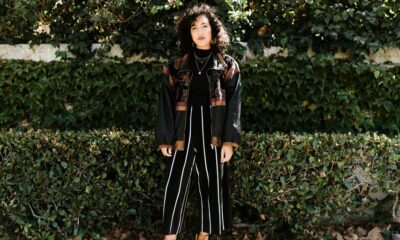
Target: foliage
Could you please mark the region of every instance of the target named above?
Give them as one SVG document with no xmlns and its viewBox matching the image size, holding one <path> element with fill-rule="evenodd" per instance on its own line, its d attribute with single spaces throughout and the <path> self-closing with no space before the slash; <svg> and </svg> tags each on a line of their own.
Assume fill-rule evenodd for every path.
<svg viewBox="0 0 400 240">
<path fill-rule="evenodd" d="M 281 46 L 289 49 L 291 55 L 301 56 L 310 46 L 316 52 L 326 57 L 332 57 L 336 51 L 349 51 L 351 60 L 357 62 L 363 60 L 370 52 L 386 46 L 400 46 L 400 34 L 398 30 L 400 26 L 400 2 L 395 0 L 368 1 L 364 0 L 336 0 L 332 1 L 310 0 L 290 1 L 272 0 L 270 1 L 250 1 L 250 5 L 253 11 L 251 16 L 252 24 L 252 34 L 247 33 L 248 41 L 271 46 Z"/>
<path fill-rule="evenodd" d="M 328 61 L 317 57 L 298 61 L 294 56 L 283 60 L 272 60 L 261 59 L 241 64 L 242 82 L 243 87 L 242 102 L 243 106 L 242 115 L 243 128 L 247 131 L 279 131 L 288 132 L 292 131 L 355 132 L 376 131 L 393 134 L 399 133 L 400 119 L 400 93 L 400 71 L 398 67 L 389 69 L 364 63 L 352 64 L 344 60 Z M 68 129 L 74 130 L 83 129 L 102 129 L 112 127 L 127 129 L 153 129 L 157 108 L 162 66 L 159 62 L 136 62 L 128 64 L 121 62 L 81 61 L 41 63 L 22 61 L 2 61 L 0 65 L 0 96 L 3 103 L 0 107 L 0 127 L 5 128 L 19 128 L 29 126 L 35 128 Z"/>
<path fill-rule="evenodd" d="M 0 96 L 3 103 L 0 108 L 0 126 L 7 128 L 30 126 L 37 128 L 70 129 L 82 129 L 105 128 L 114 126 L 139 129 L 143 128 L 148 129 L 154 126 L 153 120 L 156 110 L 159 84 L 157 79 L 160 79 L 162 66 L 160 63 L 148 63 L 124 64 L 113 62 L 104 63 L 83 61 L 40 63 L 22 61 L 0 62 Z"/>
<path fill-rule="evenodd" d="M 36 130 L 29 129 L 25 132 L 10 130 L 0 132 L 0 217 L 1 221 L 0 235 L 16 231 L 26 237 L 36 237 L 40 239 L 63 239 L 74 237 L 98 239 L 106 234 L 109 229 L 118 226 L 129 225 L 139 229 L 146 229 L 147 235 L 159 232 L 166 161 L 156 149 L 153 134 L 143 131 L 98 130 L 89 132 Z M 369 184 L 358 185 L 351 180 L 355 166 L 361 167 L 379 186 L 388 199 L 399 190 L 398 164 L 400 159 L 400 140 L 398 136 L 392 138 L 376 134 L 281 134 L 256 134 L 248 132 L 243 135 L 243 144 L 230 163 L 230 171 L 235 224 L 249 223 L 269 234 L 269 239 L 278 239 L 279 228 L 284 225 L 300 239 L 311 239 L 316 233 L 320 219 L 328 217 L 348 217 L 349 213 L 355 214 L 364 209 L 375 212 L 381 203 L 370 197 Z M 188 216 L 197 215 L 198 208 L 188 207 Z M 192 193 L 189 202 L 194 201 Z M 191 225 L 187 230 L 193 230 Z"/>
<path fill-rule="evenodd" d="M 134 132 L 126 133 L 115 131 L 94 132 L 90 133 L 41 131 L 24 133 L 11 131 L 1 133 L 1 194 L 2 204 L 0 218 L 5 219 L 1 225 L 19 226 L 23 236 L 35 236 L 41 239 L 64 239 L 68 236 L 87 237 L 98 239 L 99 233 L 106 228 L 110 228 L 124 220 L 131 220 L 131 224 L 137 225 L 139 220 L 143 226 L 150 226 L 148 218 L 155 214 L 152 210 L 159 204 L 154 196 L 160 196 L 161 187 L 155 182 L 162 172 L 162 168 L 153 168 L 152 165 L 156 164 L 156 156 L 149 147 L 152 137 L 146 132 Z M 150 178 L 149 169 L 154 176 Z"/>
<path fill-rule="evenodd" d="M 242 66 L 244 95 L 243 106 L 244 124 L 245 128 L 255 131 L 297 131 L 348 132 L 377 131 L 389 133 L 399 133 L 400 127 L 400 112 L 396 106 L 400 106 L 399 83 L 399 67 L 389 69 L 364 63 L 351 64 L 346 60 L 328 60 L 317 57 L 301 60 L 292 57 L 284 60 L 269 61 L 263 60 L 251 62 Z"/>
<path fill-rule="evenodd" d="M 399 46 L 400 34 L 398 30 L 400 26 L 400 2 L 395 0 L 368 1 L 364 0 L 338 0 L 330 1 L 312 0 L 284 1 L 280 0 L 222 1 L 203 1 L 219 7 L 219 13 L 231 33 L 233 45 L 227 51 L 236 57 L 242 56 L 243 52 L 240 42 L 247 42 L 252 50 L 260 56 L 263 55 L 263 46 L 279 46 L 288 48 L 292 56 L 301 56 L 310 46 L 319 54 L 330 57 L 338 50 L 350 52 L 350 59 L 357 61 L 363 60 L 370 52 L 386 46 Z M 85 59 L 93 57 L 90 47 L 92 43 L 101 42 L 106 50 L 111 44 L 118 43 L 122 46 L 125 56 L 140 54 L 144 57 L 169 57 L 178 53 L 174 28 L 179 12 L 194 1 L 148 1 L 144 0 L 130 1 L 123 0 L 101 1 L 48 0 L 34 1 L 21 1 L 1 0 L 0 5 L 0 23 L 0 43 L 51 43 L 55 45 L 62 43 L 71 44 L 69 48 L 77 57 Z M 49 25 L 50 33 L 36 29 Z"/>
<path fill-rule="evenodd" d="M 0 128 L 21 128 L 25 131 L 3 130 L 0 136 L 0 235 L 15 232 L 28 238 L 63 239 L 70 237 L 98 239 L 111 228 L 123 225 L 133 225 L 155 235 L 160 226 L 162 190 L 165 162 L 155 150 L 153 134 L 144 130 L 153 129 L 157 107 L 162 65 L 158 62 L 136 62 L 128 65 L 125 60 L 104 62 L 92 59 L 91 43 L 103 43 L 102 52 L 117 42 L 123 49 L 125 58 L 138 53 L 143 57 L 168 58 L 177 54 L 174 26 L 179 12 L 192 1 L 116 1 L 0 0 L 0 44 L 32 43 L 69 44 L 69 50 L 77 56 L 77 61 L 44 63 L 24 61 L 0 61 Z M 335 218 L 348 222 L 349 214 L 370 210 L 377 215 L 383 202 L 370 198 L 368 185 L 356 185 L 352 170 L 359 166 L 376 181 L 388 198 L 399 192 L 399 135 L 390 137 L 366 132 L 373 131 L 398 135 L 400 123 L 399 67 L 389 68 L 363 63 L 364 58 L 381 47 L 400 46 L 400 2 L 395 0 L 368 1 L 364 0 L 230 1 L 204 1 L 217 6 L 232 38 L 232 44 L 227 52 L 239 60 L 243 55 L 243 41 L 260 57 L 264 47 L 279 46 L 289 49 L 289 58 L 258 59 L 241 64 L 243 95 L 243 145 L 231 161 L 235 223 L 250 222 L 254 228 L 269 233 L 269 239 L 280 239 L 279 230 L 288 228 L 299 239 L 310 239 L 316 236 L 316 227 L 322 219 Z M 338 51 L 346 52 L 350 58 L 336 61 L 332 55 Z M 353 134 L 322 133 L 296 134 L 289 131 L 328 132 L 353 132 Z M 318 54 L 311 58 L 305 53 L 310 47 Z M 188 216 L 196 215 L 197 210 L 189 205 Z M 108 130 L 116 126 L 124 130 Z M 33 130 L 44 128 L 60 130 Z M 48 27 L 50 32 L 39 30 Z"/>
<path fill-rule="evenodd" d="M 361 184 L 353 172 L 355 168 L 360 167 L 379 184 L 385 194 L 394 193 L 399 190 L 396 174 L 399 166 L 399 136 L 392 138 L 371 133 L 363 134 L 327 134 L 323 133 L 307 134 L 283 134 L 278 132 L 271 134 L 254 134 L 250 132 L 245 134 L 245 143 L 234 163 L 236 168 L 233 174 L 235 185 L 238 189 L 234 190 L 234 199 L 238 199 L 238 205 L 253 210 L 252 220 L 259 216 L 258 228 L 272 235 L 272 239 L 282 239 L 274 236 L 287 227 L 293 235 L 290 239 L 313 239 L 324 219 L 331 219 L 330 224 L 352 224 L 354 219 L 358 216 L 372 215 L 375 221 L 379 221 L 380 217 L 378 213 L 384 212 L 384 201 L 372 200 L 370 194 L 374 191 L 371 184 Z M 383 221 L 390 221 L 390 215 L 386 215 Z"/>
</svg>

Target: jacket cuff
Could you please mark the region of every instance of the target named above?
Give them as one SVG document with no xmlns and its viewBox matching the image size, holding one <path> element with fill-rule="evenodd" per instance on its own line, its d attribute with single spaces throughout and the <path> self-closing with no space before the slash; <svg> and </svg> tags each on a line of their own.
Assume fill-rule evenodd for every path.
<svg viewBox="0 0 400 240">
<path fill-rule="evenodd" d="M 223 145 L 227 145 L 231 146 L 236 149 L 240 147 L 239 146 L 237 143 L 231 142 L 223 142 Z"/>
<path fill-rule="evenodd" d="M 157 150 L 161 150 L 162 147 L 168 147 L 166 148 L 170 147 L 172 150 L 172 145 L 165 144 L 161 144 L 159 145 Z"/>
</svg>

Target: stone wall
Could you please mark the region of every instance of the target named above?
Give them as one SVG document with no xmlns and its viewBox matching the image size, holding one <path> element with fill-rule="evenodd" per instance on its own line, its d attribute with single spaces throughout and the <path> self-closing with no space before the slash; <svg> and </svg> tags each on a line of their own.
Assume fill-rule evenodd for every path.
<svg viewBox="0 0 400 240">
<path fill-rule="evenodd" d="M 60 47 L 55 47 L 49 44 L 43 44 L 30 46 L 29 44 L 20 44 L 14 45 L 0 44 L 0 59 L 5 60 L 25 60 L 49 62 L 52 61 L 57 61 L 60 59 L 56 57 L 56 51 L 67 51 L 67 56 L 75 57 L 66 50 L 68 49 L 68 44 L 60 44 Z M 388 63 L 391 65 L 400 65 L 400 48 L 383 48 L 371 55 L 365 60 L 377 64 L 383 64 Z M 277 54 L 284 56 L 287 56 L 287 51 L 279 47 L 272 47 L 264 49 L 264 56 L 267 57 Z M 106 56 L 122 58 L 123 56 L 123 52 L 119 45 L 117 44 L 111 47 L 111 51 Z M 249 49 L 242 60 L 247 60 L 256 57 Z M 336 58 L 346 58 L 349 53 L 343 52 L 337 52 L 335 55 Z M 128 62 L 138 61 L 142 60 L 139 55 L 129 57 Z M 101 44 L 92 44 L 92 50 L 94 51 L 100 48 Z M 310 48 L 307 54 L 311 56 L 315 54 Z M 155 59 L 147 58 L 143 60 L 153 60 Z M 245 42 L 242 46 L 246 46 Z"/>
</svg>

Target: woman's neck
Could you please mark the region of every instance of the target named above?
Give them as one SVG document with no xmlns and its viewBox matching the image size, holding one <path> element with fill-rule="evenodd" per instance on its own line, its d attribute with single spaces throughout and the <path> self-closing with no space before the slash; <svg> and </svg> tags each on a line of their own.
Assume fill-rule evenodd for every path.
<svg viewBox="0 0 400 240">
<path fill-rule="evenodd" d="M 203 49 L 195 48 L 195 50 L 194 50 L 196 55 L 199 57 L 204 57 L 208 56 L 211 52 L 211 48 L 207 49 Z"/>
</svg>

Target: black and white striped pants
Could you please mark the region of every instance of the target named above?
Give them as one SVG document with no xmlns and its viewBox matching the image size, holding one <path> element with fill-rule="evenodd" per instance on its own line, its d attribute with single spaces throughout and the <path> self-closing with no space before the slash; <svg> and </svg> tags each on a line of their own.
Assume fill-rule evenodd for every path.
<svg viewBox="0 0 400 240">
<path fill-rule="evenodd" d="M 210 234 L 220 235 L 225 230 L 231 228 L 232 223 L 232 219 L 230 197 L 230 190 L 228 178 L 229 163 L 220 163 L 220 147 L 211 147 L 211 133 L 210 106 L 189 106 L 186 130 L 186 138 L 184 151 L 174 151 L 172 158 L 167 158 L 166 179 L 163 207 L 163 222 L 162 233 L 166 235 L 180 233 L 185 224 L 185 212 L 192 172 L 196 172 L 198 189 L 200 200 L 200 219 L 199 230 Z"/>
</svg>

